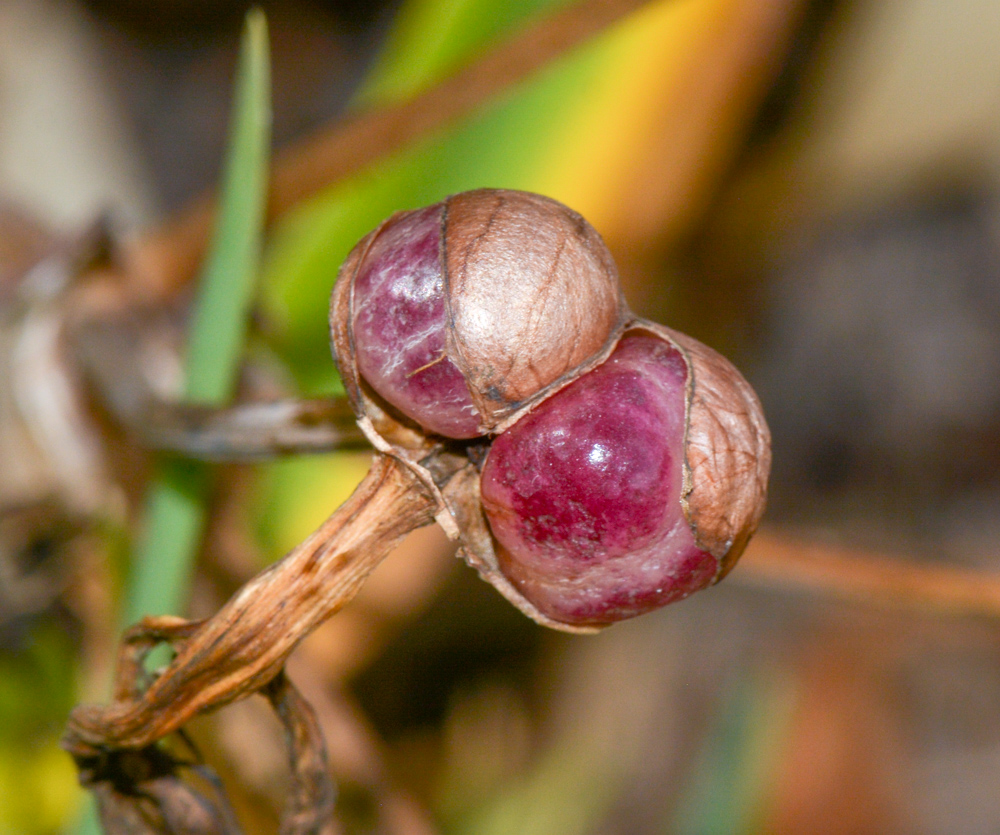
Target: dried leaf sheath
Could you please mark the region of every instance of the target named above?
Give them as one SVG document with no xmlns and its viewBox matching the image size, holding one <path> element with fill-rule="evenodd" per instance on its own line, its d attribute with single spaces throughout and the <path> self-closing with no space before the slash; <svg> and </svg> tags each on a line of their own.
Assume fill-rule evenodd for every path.
<svg viewBox="0 0 1000 835">
<path fill-rule="evenodd" d="M 81 783 L 95 795 L 102 827 L 108 835 L 165 835 L 182 832 L 186 835 L 241 835 L 242 831 L 215 772 L 201 762 L 198 752 L 185 737 L 186 749 L 180 756 L 156 743 L 141 749 L 112 750 L 92 757 L 77 757 Z M 261 692 L 271 704 L 285 732 L 291 768 L 291 783 L 281 818 L 280 835 L 317 835 L 330 832 L 336 793 L 329 769 L 324 739 L 314 712 L 283 673 L 279 673 Z M 177 637 L 191 631 L 174 618 L 164 618 L 160 628 L 152 629 L 149 636 L 141 636 L 138 628 L 130 631 L 137 644 L 167 636 Z M 197 783 L 184 779 L 189 775 L 198 775 Z"/>
<path fill-rule="evenodd" d="M 304 636 L 353 598 L 363 581 L 405 534 L 432 521 L 436 505 L 423 486 L 406 469 L 381 454 L 355 492 L 314 534 L 279 562 L 246 584 L 223 608 L 180 644 L 175 659 L 144 693 L 103 706 L 83 705 L 73 710 L 63 744 L 74 756 L 87 756 L 109 748 L 141 748 L 180 728 L 198 712 L 230 702 L 263 687 L 279 673 L 289 654 Z"/>
</svg>

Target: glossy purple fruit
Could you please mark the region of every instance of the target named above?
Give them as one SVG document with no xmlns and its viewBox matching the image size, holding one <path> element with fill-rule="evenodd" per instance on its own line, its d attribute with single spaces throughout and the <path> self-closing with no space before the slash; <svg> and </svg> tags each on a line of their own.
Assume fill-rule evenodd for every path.
<svg viewBox="0 0 1000 835">
<path fill-rule="evenodd" d="M 497 542 L 501 571 L 546 616 L 571 625 L 601 625 L 634 616 L 679 599 L 714 582 L 719 572 L 719 562 L 710 554 L 698 548 L 681 506 L 687 367 L 681 354 L 669 343 L 651 336 L 626 336 L 607 361 L 548 399 L 494 441 L 481 476 L 483 506 Z"/>
<path fill-rule="evenodd" d="M 479 435 L 480 419 L 460 370 L 446 354 L 446 311 L 441 247 L 443 204 L 439 204 L 392 219 L 374 239 L 355 278 L 353 289 L 353 328 L 359 372 L 380 396 L 431 432 L 454 438 L 470 438 Z"/>
<path fill-rule="evenodd" d="M 596 364 L 609 351 L 627 316 L 613 261 L 598 233 L 579 215 L 551 198 L 512 190 L 482 189 L 453 195 L 429 208 L 395 214 L 357 244 L 340 270 L 330 304 L 333 348 L 352 406 L 373 432 L 395 443 L 408 434 L 398 419 L 405 416 L 428 432 L 458 439 L 498 432 L 553 389 Z"/>
</svg>

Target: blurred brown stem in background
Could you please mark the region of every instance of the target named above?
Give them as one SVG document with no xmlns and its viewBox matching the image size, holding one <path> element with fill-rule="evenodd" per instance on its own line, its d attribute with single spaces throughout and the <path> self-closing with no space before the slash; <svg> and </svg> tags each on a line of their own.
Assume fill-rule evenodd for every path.
<svg viewBox="0 0 1000 835">
<path fill-rule="evenodd" d="M 543 18 L 511 36 L 447 79 L 410 99 L 356 115 L 279 154 L 274 162 L 270 192 L 269 213 L 272 219 L 296 204 L 380 159 L 460 119 L 576 45 L 596 35 L 650 0 L 582 0 Z M 207 243 L 215 198 L 205 196 L 174 222 L 140 241 L 131 275 L 137 291 L 153 299 L 170 297 L 194 277 Z"/>
<path fill-rule="evenodd" d="M 736 576 L 749 583 L 825 594 L 846 600 L 874 605 L 907 608 L 929 615 L 999 618 L 1000 614 L 1000 576 L 941 564 L 923 565 L 901 555 L 893 556 L 851 547 L 835 546 L 795 537 L 769 527 L 758 533 L 742 558 Z"/>
</svg>

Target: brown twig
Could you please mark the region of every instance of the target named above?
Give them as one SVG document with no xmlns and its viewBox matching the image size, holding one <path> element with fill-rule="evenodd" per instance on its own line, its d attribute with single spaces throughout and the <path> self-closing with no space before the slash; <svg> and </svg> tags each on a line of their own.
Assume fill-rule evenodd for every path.
<svg viewBox="0 0 1000 835">
<path fill-rule="evenodd" d="M 976 570 L 950 566 L 921 564 L 905 557 L 830 545 L 797 538 L 772 530 L 763 530 L 754 538 L 732 576 L 737 581 L 825 594 L 871 605 L 898 607 L 935 615 L 1000 618 L 1000 576 Z"/>
<path fill-rule="evenodd" d="M 280 835 L 320 835 L 331 831 L 336 791 L 330 775 L 324 737 L 314 711 L 285 675 L 281 674 L 265 688 L 264 692 L 278 716 L 286 735 L 288 752 L 293 781 L 282 815 Z"/>
<path fill-rule="evenodd" d="M 80 374 L 92 387 L 101 407 L 125 430 L 136 437 L 145 449 L 175 453 L 200 460 L 221 461 L 249 461 L 285 455 L 369 448 L 346 398 L 260 400 L 213 408 L 164 399 L 163 393 L 154 390 L 151 383 L 159 368 L 178 365 L 174 335 L 164 311 L 131 310 L 72 321 L 66 330 L 67 350 Z"/>
<path fill-rule="evenodd" d="M 185 735 L 178 737 L 188 745 L 194 761 L 154 744 L 137 750 L 117 749 L 77 757 L 82 784 L 95 794 L 103 827 L 109 835 L 165 835 L 182 832 L 192 835 L 240 835 L 242 833 L 215 772 L 200 763 L 199 755 Z M 291 787 L 281 817 L 281 835 L 325 835 L 332 832 L 335 789 L 328 767 L 325 742 L 314 712 L 281 671 L 262 689 L 285 731 L 291 770 Z M 156 638 L 191 634 L 197 625 L 183 626 L 178 619 L 171 618 L 144 638 L 135 633 L 132 656 L 140 659 Z M 186 770 L 199 776 L 212 791 L 207 795 L 183 777 Z"/>
<path fill-rule="evenodd" d="M 329 748 L 331 765 L 339 779 L 360 787 L 368 797 L 377 819 L 374 829 L 387 835 L 433 835 L 436 831 L 429 814 L 414 798 L 396 784 L 384 760 L 381 742 L 359 709 L 344 692 L 344 683 L 322 669 L 326 659 L 317 659 L 318 648 L 311 648 L 308 640 L 290 659 L 288 669 L 299 691 L 311 705 Z"/>
<path fill-rule="evenodd" d="M 175 403 L 151 402 L 133 416 L 127 425 L 139 435 L 147 449 L 176 453 L 206 461 L 252 461 L 285 455 L 322 453 L 337 450 L 369 450 L 370 445 L 358 428 L 353 414 L 344 400 L 331 398 L 310 400 L 291 399 L 239 404 L 221 410 Z"/>
<path fill-rule="evenodd" d="M 583 0 L 529 24 L 439 84 L 406 101 L 358 114 L 278 154 L 271 179 L 269 214 L 274 218 L 296 203 L 473 112 L 479 106 L 532 74 L 566 51 L 596 35 L 650 0 Z M 193 277 L 206 247 L 214 204 L 211 196 L 202 198 L 176 221 L 144 239 L 139 245 L 133 277 L 151 297 L 169 297 Z"/>
<path fill-rule="evenodd" d="M 117 689 L 118 700 L 107 706 L 81 705 L 72 712 L 63 744 L 77 758 L 96 755 L 108 749 L 143 748 L 180 728 L 196 714 L 264 688 L 282 669 L 288 656 L 301 639 L 352 598 L 366 577 L 406 533 L 432 521 L 436 503 L 407 469 L 381 454 L 352 496 L 310 537 L 279 562 L 246 584 L 216 615 L 201 624 L 189 626 L 179 619 L 146 619 L 137 632 L 152 632 L 155 640 L 179 632 L 182 639 L 173 662 L 144 692 L 137 693 L 123 679 L 136 673 L 135 663 L 125 661 Z M 132 642 L 145 640 L 137 633 Z"/>
</svg>

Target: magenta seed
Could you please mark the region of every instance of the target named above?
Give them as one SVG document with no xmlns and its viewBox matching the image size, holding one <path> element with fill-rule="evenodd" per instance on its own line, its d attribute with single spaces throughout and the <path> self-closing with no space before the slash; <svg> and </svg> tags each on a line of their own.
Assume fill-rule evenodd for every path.
<svg viewBox="0 0 1000 835">
<path fill-rule="evenodd" d="M 353 284 L 353 326 L 357 364 L 361 375 L 382 398 L 429 431 L 452 438 L 470 438 L 479 435 L 480 419 L 460 370 L 445 353 L 446 312 L 444 293 L 444 276 L 440 246 L 443 203 L 403 215 L 389 222 L 377 235 L 364 257 Z"/>
<path fill-rule="evenodd" d="M 625 337 L 607 361 L 548 399 L 494 441 L 482 474 L 482 501 L 496 541 L 501 569 L 528 600 L 547 616 L 568 624 L 605 624 L 634 616 L 682 598 L 714 581 L 720 565 L 713 556 L 697 547 L 681 506 L 682 473 L 687 369 L 682 355 L 667 342 L 645 335 Z"/>
</svg>

